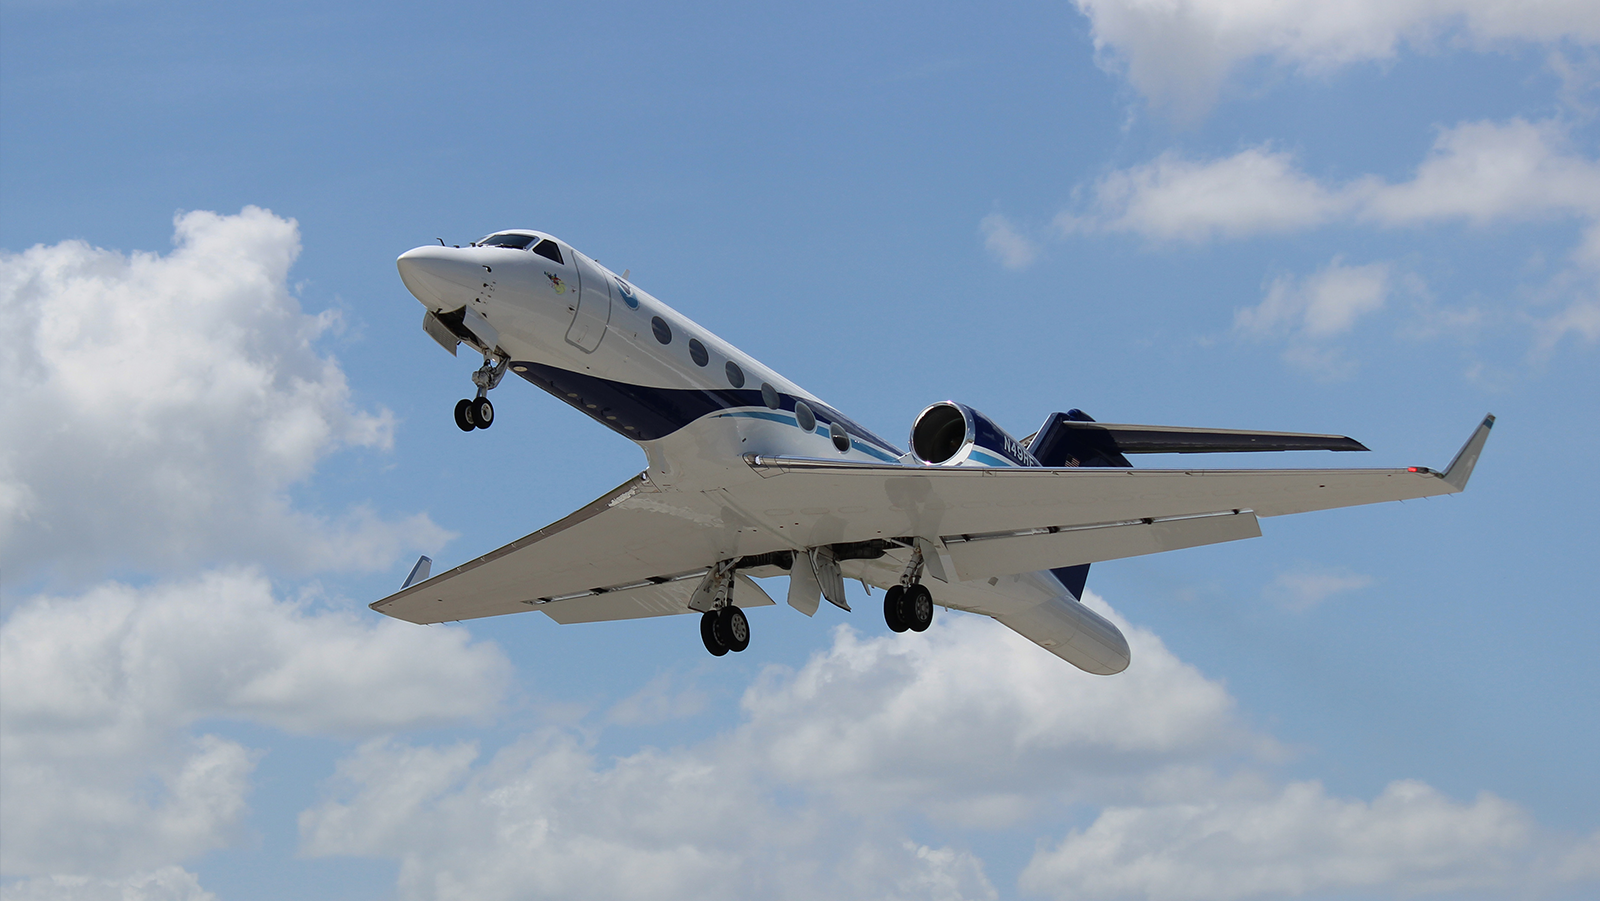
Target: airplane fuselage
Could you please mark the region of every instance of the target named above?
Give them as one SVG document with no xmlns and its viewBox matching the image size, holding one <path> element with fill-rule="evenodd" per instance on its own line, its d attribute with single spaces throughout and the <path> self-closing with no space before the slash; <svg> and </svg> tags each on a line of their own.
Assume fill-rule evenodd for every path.
<svg viewBox="0 0 1600 901">
<path fill-rule="evenodd" d="M 1020 442 L 979 411 L 951 400 L 934 403 L 917 415 L 905 451 L 570 246 L 543 233 L 510 229 L 465 247 L 419 246 L 397 260 L 404 284 L 425 305 L 424 331 L 453 354 L 465 343 L 485 360 L 472 377 L 478 394 L 456 404 L 456 425 L 467 432 L 493 425 L 490 393 L 508 373 L 526 379 L 643 448 L 647 471 L 557 522 L 432 578 L 423 557 L 399 592 L 372 604 L 382 613 L 422 624 L 538 610 L 562 624 L 700 612 L 701 640 L 715 656 L 747 648 L 750 628 L 742 608 L 775 604 L 754 578 L 788 575 L 788 605 L 813 616 L 822 598 L 847 611 L 846 578 L 884 589 L 884 621 L 894 631 L 928 629 L 935 605 L 987 615 L 1085 672 L 1111 675 L 1129 666 L 1129 644 L 1114 624 L 1082 604 L 1084 580 L 1092 563 L 1260 536 L 1259 517 L 1456 493 L 1464 489 L 1495 419 L 1486 415 L 1447 468 L 1226 470 L 1133 468 L 1126 455 L 1367 449 L 1347 436 L 1096 422 L 1080 410 L 1051 413 L 1030 440 Z M 779 324 L 801 331 L 795 316 Z"/>
<path fill-rule="evenodd" d="M 512 230 L 494 233 L 531 238 L 529 246 L 420 246 L 399 257 L 398 268 L 407 287 L 434 316 L 465 308 L 481 316 L 494 331 L 480 336 L 458 326 L 456 335 L 481 352 L 502 355 L 511 374 L 517 374 L 643 448 L 651 482 L 681 490 L 719 490 L 734 482 L 762 478 L 743 463 L 751 455 L 826 458 L 876 463 L 916 462 L 906 451 L 855 422 L 829 404 L 566 243 L 540 232 Z M 1111 656 L 1126 659 L 1126 647 L 1112 625 L 1081 606 L 1049 571 L 1038 571 L 979 582 L 940 585 L 939 605 L 995 616 L 1022 615 L 1063 597 L 1093 625 L 1115 634 Z M 831 511 L 776 508 L 735 511 L 748 528 L 731 528 L 721 552 L 728 558 L 771 551 L 775 540 L 794 551 L 833 542 Z M 845 575 L 879 585 L 892 585 L 899 575 L 898 564 L 861 560 L 844 564 Z M 1001 454 L 976 452 L 953 465 L 1016 465 Z"/>
</svg>

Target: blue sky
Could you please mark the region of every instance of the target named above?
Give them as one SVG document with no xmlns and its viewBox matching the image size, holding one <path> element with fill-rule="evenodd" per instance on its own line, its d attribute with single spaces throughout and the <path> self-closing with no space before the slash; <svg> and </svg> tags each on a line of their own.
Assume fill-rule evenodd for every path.
<svg viewBox="0 0 1600 901">
<path fill-rule="evenodd" d="M 963 5 L 647 6 L 50 3 L 0 4 L 0 648 L 0 893 L 10 898 L 883 897 L 923 898 L 1588 897 L 1600 880 L 1595 506 L 1600 376 L 1600 16 L 1588 2 L 1286 2 L 1086 0 L 980 9 Z M 498 388 L 494 429 L 462 435 L 449 419 L 474 363 L 438 352 L 393 267 L 397 254 L 438 237 L 460 243 L 506 226 L 550 230 L 893 440 L 929 402 L 956 398 L 1026 436 L 1052 411 L 1079 407 L 1106 421 L 1340 432 L 1374 449 L 1358 461 L 1292 456 L 1269 464 L 1443 465 L 1486 410 L 1500 422 L 1464 496 L 1265 520 L 1262 539 L 1095 566 L 1088 585 L 1134 639 L 1134 668 L 1109 680 L 1084 675 L 981 618 L 946 614 L 927 635 L 891 635 L 863 597 L 856 613 L 755 610 L 750 651 L 712 660 L 688 618 L 562 628 L 533 614 L 429 629 L 384 620 L 364 606 L 396 588 L 419 552 L 451 566 L 557 519 L 642 469 L 637 449 L 525 384 Z"/>
</svg>

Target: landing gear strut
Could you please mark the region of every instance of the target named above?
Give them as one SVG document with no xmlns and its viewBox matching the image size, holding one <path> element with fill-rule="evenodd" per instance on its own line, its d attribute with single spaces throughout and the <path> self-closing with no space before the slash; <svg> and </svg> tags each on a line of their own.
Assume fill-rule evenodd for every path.
<svg viewBox="0 0 1600 901">
<path fill-rule="evenodd" d="M 463 399 L 456 404 L 454 414 L 456 424 L 463 431 L 488 428 L 494 421 L 494 412 L 492 404 L 487 397 L 487 392 L 497 386 L 503 377 L 509 361 L 508 355 L 486 353 L 483 365 L 472 374 L 472 381 L 477 387 L 476 397 L 472 399 Z"/>
<path fill-rule="evenodd" d="M 889 628 L 897 633 L 907 631 L 924 632 L 931 626 L 934 606 L 930 590 L 919 581 L 923 567 L 921 550 L 913 550 L 912 558 L 901 578 L 901 584 L 890 587 L 885 594 L 884 607 L 884 617 Z"/>
<path fill-rule="evenodd" d="M 749 623 L 743 611 L 732 603 L 735 571 L 735 560 L 722 560 L 710 569 L 690 600 L 689 608 L 702 611 L 700 629 L 702 640 L 708 652 L 719 657 L 731 652 L 741 652 L 748 647 L 750 639 Z"/>
</svg>

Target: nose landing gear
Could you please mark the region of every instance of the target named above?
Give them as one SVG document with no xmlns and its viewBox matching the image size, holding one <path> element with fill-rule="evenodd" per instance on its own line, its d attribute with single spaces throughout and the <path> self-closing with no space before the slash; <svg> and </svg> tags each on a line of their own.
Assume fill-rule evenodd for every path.
<svg viewBox="0 0 1600 901">
<path fill-rule="evenodd" d="M 488 428 L 494 421 L 494 412 L 492 404 L 487 397 L 487 392 L 497 386 L 503 377 L 510 358 L 501 354 L 485 354 L 484 364 L 472 374 L 472 381 L 477 387 L 476 397 L 472 399 L 463 399 L 456 404 L 454 414 L 456 424 L 463 431 Z"/>
</svg>

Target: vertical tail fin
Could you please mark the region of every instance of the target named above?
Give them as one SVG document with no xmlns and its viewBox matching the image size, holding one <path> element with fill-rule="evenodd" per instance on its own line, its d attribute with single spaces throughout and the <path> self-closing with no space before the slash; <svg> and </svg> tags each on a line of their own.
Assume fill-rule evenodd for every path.
<svg viewBox="0 0 1600 901">
<path fill-rule="evenodd" d="M 1076 408 L 1064 413 L 1052 413 L 1036 434 L 1028 450 L 1044 467 L 1131 467 L 1131 463 L 1103 433 L 1067 428 L 1063 422 L 1094 422 L 1094 418 Z M 1052 573 L 1075 599 L 1082 600 L 1090 565 L 1080 565 L 1051 569 Z"/>
</svg>

